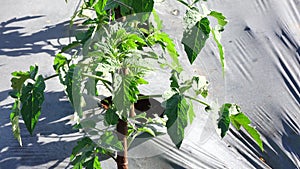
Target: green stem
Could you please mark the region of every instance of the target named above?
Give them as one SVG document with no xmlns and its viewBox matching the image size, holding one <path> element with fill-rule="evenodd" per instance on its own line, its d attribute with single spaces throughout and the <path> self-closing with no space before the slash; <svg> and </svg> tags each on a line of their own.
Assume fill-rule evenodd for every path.
<svg viewBox="0 0 300 169">
<path fill-rule="evenodd" d="M 59 76 L 59 74 L 55 74 L 44 78 L 44 81 L 46 81 L 55 77 Z"/>
<path fill-rule="evenodd" d="M 186 98 L 193 100 L 206 106 L 211 107 L 208 103 L 205 102 L 190 96 L 184 95 Z"/>
<path fill-rule="evenodd" d="M 107 80 L 95 75 L 88 74 L 84 73 L 82 73 L 82 75 L 88 77 L 96 79 L 103 81 L 108 82 Z"/>
</svg>

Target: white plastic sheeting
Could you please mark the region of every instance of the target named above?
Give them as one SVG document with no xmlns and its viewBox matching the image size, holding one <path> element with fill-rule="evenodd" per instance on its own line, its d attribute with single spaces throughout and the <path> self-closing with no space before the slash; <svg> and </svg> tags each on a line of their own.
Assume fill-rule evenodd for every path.
<svg viewBox="0 0 300 169">
<path fill-rule="evenodd" d="M 130 168 L 237 168 L 268 168 L 289 169 L 300 168 L 300 58 L 300 0 L 284 0 L 280 1 L 270 0 L 219 0 L 206 2 L 209 8 L 222 12 L 227 18 L 229 22 L 223 32 L 221 41 L 224 46 L 227 66 L 225 78 L 222 77 L 221 66 L 219 62 L 217 48 L 212 40 L 207 41 L 207 45 L 193 65 L 189 66 L 184 54 L 180 41 L 182 34 L 182 23 L 181 19 L 185 11 L 182 5 L 174 0 L 164 0 L 156 3 L 156 9 L 164 23 L 165 29 L 175 40 L 181 54 L 180 59 L 189 70 L 207 76 L 211 84 L 209 101 L 221 104 L 225 102 L 234 102 L 241 106 L 242 111 L 249 116 L 253 123 L 262 135 L 265 152 L 261 152 L 256 144 L 242 131 L 231 130 L 222 141 L 215 129 L 215 115 L 206 113 L 202 107 L 197 107 L 197 117 L 192 125 L 186 130 L 187 135 L 181 149 L 177 150 L 166 135 L 145 143 L 131 151 Z M 69 121 L 72 110 L 66 101 L 57 80 L 47 81 L 47 93 L 42 116 L 32 137 L 28 135 L 24 125 L 21 129 L 24 145 L 21 149 L 11 133 L 9 118 L 9 108 L 13 100 L 6 97 L 10 88 L 9 73 L 15 70 L 27 70 L 30 65 L 37 63 L 45 76 L 53 73 L 51 65 L 53 55 L 59 44 L 55 39 L 67 36 L 68 30 L 67 22 L 62 22 L 70 17 L 76 6 L 75 2 L 71 3 L 69 7 L 63 8 L 64 4 L 59 0 L 44 3 L 36 6 L 37 1 L 20 2 L 18 7 L 10 2 L 3 2 L 0 8 L 3 13 L 0 17 L 1 26 L 0 59 L 0 70 L 1 74 L 0 93 L 1 116 L 0 121 L 0 168 L 68 168 L 68 158 L 79 134 L 72 131 Z M 163 83 L 165 79 L 164 73 L 151 75 L 149 80 L 158 85 L 151 89 L 143 89 L 145 93 L 157 93 L 166 87 Z M 102 160 L 102 168 L 112 168 L 116 167 L 112 160 Z M 57 7 L 51 6 L 58 3 Z"/>
</svg>

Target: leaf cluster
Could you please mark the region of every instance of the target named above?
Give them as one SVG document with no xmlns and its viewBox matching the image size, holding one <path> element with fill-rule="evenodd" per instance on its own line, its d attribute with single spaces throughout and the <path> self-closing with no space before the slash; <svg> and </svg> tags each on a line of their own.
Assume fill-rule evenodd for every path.
<svg viewBox="0 0 300 169">
<path fill-rule="evenodd" d="M 89 137 L 83 137 L 74 148 L 70 159 L 75 168 L 101 168 L 99 160 L 100 154 L 108 155 L 115 159 L 116 152 L 129 148 L 123 146 L 116 131 L 116 127 L 121 120 L 128 124 L 128 129 L 126 137 L 130 145 L 142 132 L 154 137 L 167 133 L 176 147 L 180 148 L 184 140 L 186 127 L 193 122 L 196 116 L 193 105 L 197 103 L 204 106 L 204 110 L 209 112 L 212 106 L 204 101 L 209 94 L 208 87 L 209 83 L 203 75 L 190 75 L 183 67 L 173 39 L 163 30 L 163 23 L 154 9 L 154 0 L 148 0 L 121 0 L 84 0 L 79 10 L 75 12 L 71 20 L 71 24 L 81 20 L 81 27 L 78 31 L 73 42 L 63 47 L 55 57 L 53 67 L 57 74 L 46 78 L 38 74 L 38 66 L 31 66 L 29 71 L 25 72 L 20 71 L 12 73 L 11 86 L 13 90 L 10 94 L 15 100 L 10 116 L 13 134 L 22 146 L 19 123 L 20 116 L 24 120 L 27 130 L 32 134 L 40 116 L 44 99 L 45 81 L 53 77 L 58 76 L 75 111 L 75 119 L 77 127 L 87 126 L 99 138 L 96 142 Z M 187 58 L 192 65 L 198 57 L 211 36 L 218 47 L 223 74 L 225 73 L 225 60 L 224 51 L 221 41 L 221 34 L 227 23 L 225 16 L 219 12 L 207 9 L 203 1 L 195 0 L 190 4 L 183 0 L 176 0 L 186 7 L 186 11 L 183 21 L 184 26 L 183 37 L 181 41 Z M 226 103 L 219 108 L 219 118 L 217 124 L 221 131 L 221 138 L 225 136 L 231 124 L 239 131 L 242 127 L 256 142 L 263 151 L 262 139 L 256 129 L 250 125 L 251 121 L 240 109 L 236 104 Z M 145 77 L 148 72 L 159 70 L 160 67 L 170 71 L 169 89 L 162 94 L 142 96 L 138 88 L 142 85 L 149 85 Z M 160 116 L 147 117 L 147 110 L 136 113 L 134 107 L 140 100 L 155 97 L 163 98 L 164 115 Z M 104 110 L 95 117 L 102 117 L 82 120 L 88 107 L 88 102 L 84 96 L 96 97 L 102 94 L 98 86 L 104 87 L 111 95 L 110 99 L 102 100 L 99 104 Z M 97 121 L 102 121 L 105 130 L 97 128 Z M 216 20 L 217 24 L 213 25 L 212 19 Z M 194 5 L 200 2 L 200 8 Z"/>
</svg>

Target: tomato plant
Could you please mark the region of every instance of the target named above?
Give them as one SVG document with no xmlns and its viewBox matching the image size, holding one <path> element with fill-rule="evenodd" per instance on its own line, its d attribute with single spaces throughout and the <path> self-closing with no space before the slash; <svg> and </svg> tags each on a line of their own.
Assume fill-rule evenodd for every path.
<svg viewBox="0 0 300 169">
<path fill-rule="evenodd" d="M 13 134 L 22 146 L 19 123 L 20 116 L 24 120 L 27 130 L 32 134 L 40 116 L 44 99 L 45 81 L 57 76 L 65 87 L 66 93 L 75 111 L 76 127 L 85 129 L 89 136 L 82 138 L 74 148 L 70 159 L 75 168 L 101 168 L 98 154 L 106 154 L 115 160 L 119 168 L 128 168 L 127 151 L 134 139 L 142 133 L 147 133 L 153 137 L 164 134 L 160 129 L 164 128 L 176 147 L 180 148 L 185 135 L 184 131 L 188 124 L 192 124 L 195 114 L 193 107 L 194 103 L 203 105 L 204 111 L 212 111 L 212 106 L 204 101 L 208 94 L 208 82 L 204 76 L 198 75 L 190 75 L 190 77 L 183 77 L 184 68 L 181 64 L 177 50 L 172 38 L 163 31 L 163 25 L 159 15 L 155 12 L 153 0 L 85 0 L 80 8 L 71 19 L 71 24 L 78 17 L 84 29 L 79 30 L 73 42 L 63 48 L 55 57 L 53 67 L 57 74 L 47 77 L 38 74 L 38 65 L 31 66 L 29 71 L 25 72 L 16 71 L 12 73 L 13 77 L 11 81 L 13 90 L 10 94 L 15 100 L 10 116 Z M 218 48 L 223 74 L 225 74 L 225 60 L 223 48 L 221 41 L 221 34 L 228 22 L 221 12 L 207 9 L 203 1 L 198 0 L 188 3 L 182 0 L 176 0 L 186 7 L 186 12 L 183 20 L 184 26 L 183 37 L 181 41 L 190 65 L 197 59 L 206 41 L 211 35 Z M 258 132 L 250 124 L 249 118 L 243 113 L 238 105 L 230 103 L 225 103 L 218 110 L 220 118 L 216 122 L 218 127 L 221 131 L 221 137 L 225 136 L 231 124 L 238 130 L 243 127 L 263 151 L 262 141 Z M 161 69 L 168 70 L 170 76 L 168 85 L 169 89 L 164 92 L 153 95 L 144 95 L 140 92 L 139 87 L 149 85 L 145 77 L 147 73 L 160 70 Z M 163 100 L 164 113 L 160 115 L 147 116 L 145 111 L 137 113 L 135 108 L 139 101 L 160 96 Z M 99 86 L 107 91 L 111 95 L 98 102 L 103 112 L 89 111 L 87 96 L 96 97 L 103 91 Z M 211 19 L 217 19 L 217 25 L 211 24 Z M 200 9 L 194 4 L 201 3 Z M 101 122 L 101 127 L 96 125 Z"/>
</svg>

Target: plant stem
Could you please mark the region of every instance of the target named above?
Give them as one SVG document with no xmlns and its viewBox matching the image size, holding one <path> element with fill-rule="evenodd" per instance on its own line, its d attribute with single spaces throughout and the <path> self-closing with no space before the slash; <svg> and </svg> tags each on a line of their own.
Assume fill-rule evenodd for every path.
<svg viewBox="0 0 300 169">
<path fill-rule="evenodd" d="M 205 102 L 190 96 L 184 95 L 186 98 L 193 100 L 206 106 L 210 107 L 210 105 L 209 104 Z"/>
<path fill-rule="evenodd" d="M 44 78 L 44 81 L 46 81 L 55 77 L 59 76 L 59 74 L 55 74 Z"/>
<path fill-rule="evenodd" d="M 121 140 L 123 147 L 123 151 L 121 151 L 117 152 L 117 156 L 116 160 L 118 168 L 119 169 L 128 169 L 128 154 L 127 156 L 128 150 L 127 140 L 128 128 L 128 122 L 121 119 L 120 118 L 116 127 L 118 138 L 120 142 Z M 130 107 L 129 117 L 133 117 L 135 116 L 134 105 L 133 103 Z M 129 68 L 123 68 L 119 70 L 120 72 L 120 74 L 127 75 L 129 70 L 127 69 Z"/>
<path fill-rule="evenodd" d="M 128 150 L 127 142 L 128 124 L 127 122 L 122 120 L 123 119 L 119 119 L 119 121 L 116 128 L 117 132 L 118 139 L 122 142 L 123 147 L 123 151 L 121 151 L 117 152 L 117 156 L 116 160 L 118 168 L 119 169 L 128 169 L 128 163 L 127 148 Z"/>
<path fill-rule="evenodd" d="M 98 76 L 84 73 L 82 73 L 82 75 L 88 77 L 92 78 L 106 82 L 110 82 L 109 81 Z"/>
</svg>

